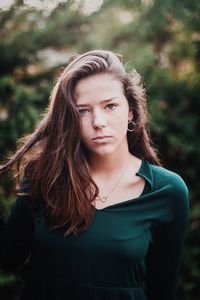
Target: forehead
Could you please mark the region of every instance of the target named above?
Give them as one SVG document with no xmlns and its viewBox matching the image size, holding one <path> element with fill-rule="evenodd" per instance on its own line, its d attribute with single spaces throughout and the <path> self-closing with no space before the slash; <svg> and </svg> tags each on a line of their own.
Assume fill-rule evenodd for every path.
<svg viewBox="0 0 200 300">
<path fill-rule="evenodd" d="M 122 96 L 123 94 L 123 90 L 122 83 L 111 75 L 109 74 L 95 74 L 95 75 L 82 79 L 78 82 L 75 88 L 75 94 L 76 102 L 77 104 L 81 104 L 85 102 L 91 101 L 93 102 L 98 100 L 100 101 L 105 100 L 109 98 L 113 98 Z"/>
</svg>

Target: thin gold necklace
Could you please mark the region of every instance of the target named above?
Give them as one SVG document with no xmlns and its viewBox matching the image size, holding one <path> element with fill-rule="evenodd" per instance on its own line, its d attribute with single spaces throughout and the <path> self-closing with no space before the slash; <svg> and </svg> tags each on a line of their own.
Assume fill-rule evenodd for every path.
<svg viewBox="0 0 200 300">
<path fill-rule="evenodd" d="M 95 199 L 97 201 L 99 201 L 103 203 L 106 203 L 108 198 L 110 195 L 114 190 L 125 174 L 129 166 L 131 159 L 129 159 L 128 163 L 124 169 L 123 170 L 123 171 L 117 181 L 113 186 L 109 193 L 105 196 L 102 196 L 102 198 L 99 194 Z"/>
</svg>

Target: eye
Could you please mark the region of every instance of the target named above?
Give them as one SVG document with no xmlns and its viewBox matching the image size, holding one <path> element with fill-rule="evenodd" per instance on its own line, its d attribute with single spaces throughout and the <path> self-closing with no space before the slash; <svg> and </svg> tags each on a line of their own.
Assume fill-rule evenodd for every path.
<svg viewBox="0 0 200 300">
<path fill-rule="evenodd" d="M 111 103 L 107 105 L 106 104 L 106 108 L 109 110 L 113 110 L 119 105 L 115 103 Z"/>
<path fill-rule="evenodd" d="M 80 115 L 83 116 L 87 115 L 88 113 L 89 115 L 89 109 L 83 108 L 85 109 L 80 109 L 78 110 Z"/>
</svg>

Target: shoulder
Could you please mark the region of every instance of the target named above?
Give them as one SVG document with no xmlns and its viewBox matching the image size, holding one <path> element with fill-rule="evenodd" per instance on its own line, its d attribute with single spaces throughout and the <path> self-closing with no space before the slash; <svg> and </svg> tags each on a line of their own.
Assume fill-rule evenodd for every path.
<svg viewBox="0 0 200 300">
<path fill-rule="evenodd" d="M 152 170 L 153 183 L 155 188 L 166 188 L 170 191 L 174 193 L 180 194 L 188 194 L 188 188 L 184 180 L 180 175 L 175 172 L 163 167 L 155 165 L 151 165 L 150 163 L 151 172 Z"/>
<path fill-rule="evenodd" d="M 14 207 L 14 208 L 23 210 L 28 212 L 32 214 L 30 215 L 35 218 L 38 216 L 41 216 L 43 213 L 44 208 L 44 204 L 42 200 L 42 197 L 38 196 L 37 198 L 33 198 L 30 191 L 31 180 L 24 176 L 21 180 L 20 183 L 20 187 L 19 191 L 17 195 L 16 201 Z"/>
<path fill-rule="evenodd" d="M 182 212 L 185 216 L 188 215 L 189 207 L 189 201 L 188 188 L 185 182 L 181 176 L 175 172 L 163 167 L 149 164 L 151 165 L 150 166 L 152 174 L 153 186 L 153 190 L 156 194 L 158 193 L 160 199 L 166 199 L 163 201 L 166 201 L 168 207 L 172 209 L 174 213 L 181 214 Z"/>
<path fill-rule="evenodd" d="M 32 210 L 33 208 L 33 203 L 37 202 L 35 201 L 34 201 L 31 195 L 30 188 L 30 180 L 26 177 L 24 176 L 20 181 L 20 185 L 19 189 L 17 193 L 16 203 L 15 206 L 19 207 L 23 207 L 27 209 Z"/>
<path fill-rule="evenodd" d="M 181 221 L 181 219 L 186 221 L 188 219 L 189 207 L 189 201 L 188 188 L 183 178 L 178 174 L 166 168 L 159 166 L 154 165 L 150 165 L 152 173 L 153 183 L 153 189 L 156 194 L 157 192 L 159 196 L 158 198 L 163 200 L 166 205 L 163 204 L 163 207 L 167 207 L 166 211 L 171 211 L 170 215 L 172 214 L 174 219 Z"/>
</svg>

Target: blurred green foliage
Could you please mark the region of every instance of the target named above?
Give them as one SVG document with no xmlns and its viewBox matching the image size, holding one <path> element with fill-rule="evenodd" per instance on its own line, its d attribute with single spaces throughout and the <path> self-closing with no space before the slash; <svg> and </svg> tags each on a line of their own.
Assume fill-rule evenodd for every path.
<svg viewBox="0 0 200 300">
<path fill-rule="evenodd" d="M 190 221 L 179 281 L 178 300 L 199 300 L 200 290 L 200 206 L 199 202 L 200 190 L 199 182 L 200 174 L 199 168 L 200 162 L 200 103 L 199 99 L 200 91 L 200 2 L 185 0 L 116 0 L 104 0 L 102 5 L 97 9 L 91 10 L 93 1 L 66 1 L 59 4 L 52 10 L 46 8 L 38 9 L 25 6 L 22 1 L 18 0 L 7 10 L 0 11 L 0 137 L 0 158 L 3 162 L 16 148 L 16 140 L 24 134 L 32 131 L 47 105 L 50 92 L 54 82 L 62 67 L 66 65 L 70 55 L 74 53 L 81 53 L 88 50 L 100 48 L 113 50 L 123 55 L 127 70 L 135 68 L 142 74 L 147 91 L 148 97 L 151 133 L 153 139 L 158 146 L 164 166 L 180 174 L 186 182 L 190 191 L 191 210 Z M 15 274 L 0 273 L 0 288 L 3 292 L 3 299 L 16 300 L 23 281 L 24 268 Z M 9 174 L 1 175 L 0 192 L 0 205 L 1 215 L 7 218 L 14 199 L 14 193 L 13 184 Z"/>
</svg>

